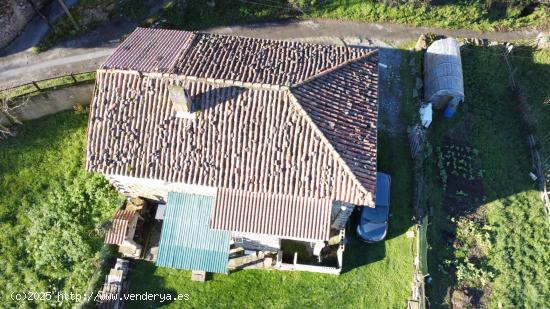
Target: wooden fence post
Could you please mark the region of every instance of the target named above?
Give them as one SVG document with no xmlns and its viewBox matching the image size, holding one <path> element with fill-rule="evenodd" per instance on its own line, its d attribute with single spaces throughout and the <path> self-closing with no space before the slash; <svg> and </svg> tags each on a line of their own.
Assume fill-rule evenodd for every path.
<svg viewBox="0 0 550 309">
<path fill-rule="evenodd" d="M 37 90 L 40 91 L 42 90 L 35 81 L 32 81 L 32 83 Z"/>
</svg>

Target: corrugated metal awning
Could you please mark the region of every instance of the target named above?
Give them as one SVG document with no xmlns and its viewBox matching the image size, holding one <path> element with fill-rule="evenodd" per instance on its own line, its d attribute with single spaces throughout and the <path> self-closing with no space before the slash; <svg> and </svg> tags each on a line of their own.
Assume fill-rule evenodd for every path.
<svg viewBox="0 0 550 309">
<path fill-rule="evenodd" d="M 210 229 L 209 223 L 214 204 L 215 197 L 193 194 L 169 192 L 167 198 L 167 204 L 165 210 L 158 255 L 156 263 L 158 266 L 178 269 L 199 270 L 218 273 L 227 273 L 227 266 L 229 255 L 230 232 Z"/>
<path fill-rule="evenodd" d="M 285 238 L 295 238 L 313 240 L 328 240 L 331 221 L 332 201 L 327 198 L 310 198 L 278 194 L 252 192 L 219 188 L 211 224 L 212 228 L 231 231 L 273 235 Z"/>
</svg>

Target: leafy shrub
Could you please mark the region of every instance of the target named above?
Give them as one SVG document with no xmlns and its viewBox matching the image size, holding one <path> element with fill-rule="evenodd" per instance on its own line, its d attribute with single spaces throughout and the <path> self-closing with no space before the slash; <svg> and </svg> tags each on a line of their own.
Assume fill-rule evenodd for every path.
<svg viewBox="0 0 550 309">
<path fill-rule="evenodd" d="M 83 172 L 65 186 L 60 185 L 52 189 L 47 199 L 29 211 L 28 216 L 31 222 L 27 239 L 27 251 L 34 269 L 39 276 L 47 278 L 48 282 L 57 290 L 84 293 L 89 283 L 89 279 L 95 271 L 94 265 L 99 257 L 98 253 L 102 246 L 102 238 L 98 231 L 97 227 L 110 216 L 120 203 L 119 196 L 102 176 L 95 174 L 87 174 Z"/>
<path fill-rule="evenodd" d="M 481 288 L 490 282 L 494 275 L 487 263 L 486 257 L 489 253 L 492 246 L 490 230 L 489 228 L 469 218 L 460 218 L 457 222 L 455 249 L 455 262 L 457 279 L 460 284 L 467 287 L 476 288 Z"/>
<path fill-rule="evenodd" d="M 494 278 L 494 274 L 486 269 L 478 267 L 473 263 L 467 259 L 463 259 L 458 262 L 456 266 L 456 273 L 457 279 L 461 284 L 471 288 L 481 288 L 490 282 Z"/>
</svg>

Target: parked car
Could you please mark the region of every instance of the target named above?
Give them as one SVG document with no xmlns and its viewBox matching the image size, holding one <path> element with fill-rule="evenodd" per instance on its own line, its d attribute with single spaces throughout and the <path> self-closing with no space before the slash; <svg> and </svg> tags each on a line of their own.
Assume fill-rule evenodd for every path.
<svg viewBox="0 0 550 309">
<path fill-rule="evenodd" d="M 382 240 L 386 237 L 388 226 L 390 199 L 390 195 L 391 179 L 390 175 L 381 172 L 377 172 L 376 190 L 375 207 L 361 207 L 359 222 L 357 228 L 358 237 L 365 242 L 374 243 Z"/>
</svg>

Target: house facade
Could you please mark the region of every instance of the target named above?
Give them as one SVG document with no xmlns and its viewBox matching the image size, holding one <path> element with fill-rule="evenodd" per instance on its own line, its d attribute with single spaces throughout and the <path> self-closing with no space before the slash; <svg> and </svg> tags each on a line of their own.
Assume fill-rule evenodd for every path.
<svg viewBox="0 0 550 309">
<path fill-rule="evenodd" d="M 286 241 L 301 242 L 322 265 L 322 258 L 330 245 L 338 249 L 336 270 L 341 267 L 343 228 L 354 207 L 373 207 L 376 180 L 378 59 L 377 50 L 320 45 L 170 30 L 137 28 L 98 69 L 95 92 L 90 111 L 86 164 L 88 170 L 103 173 L 122 193 L 132 197 L 139 196 L 167 204 L 163 226 L 157 264 L 161 266 L 220 272 L 220 256 L 227 257 L 227 268 L 233 255 L 244 259 L 248 254 L 237 254 L 239 248 L 262 257 L 268 267 L 285 268 L 281 252 Z M 204 235 L 180 237 L 190 234 L 179 227 L 197 222 Z M 215 235 L 210 248 L 205 235 Z M 200 262 L 201 257 L 211 254 L 213 260 Z M 300 257 L 295 254 L 292 265 L 299 264 Z M 200 219 L 188 221 L 195 213 Z M 204 269 L 209 262 L 217 267 Z"/>
</svg>

